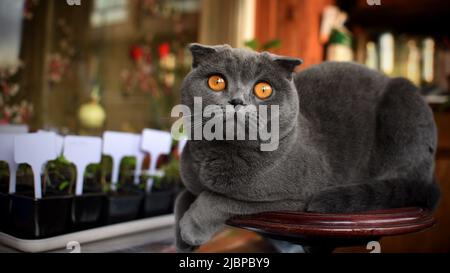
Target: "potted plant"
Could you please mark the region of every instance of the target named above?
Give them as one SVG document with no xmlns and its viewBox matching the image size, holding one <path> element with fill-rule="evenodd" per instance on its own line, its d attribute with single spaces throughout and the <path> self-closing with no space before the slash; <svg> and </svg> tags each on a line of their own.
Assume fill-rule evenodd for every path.
<svg viewBox="0 0 450 273">
<path fill-rule="evenodd" d="M 104 187 L 104 192 L 107 193 L 105 200 L 103 216 L 105 224 L 113 224 L 137 219 L 142 201 L 143 197 L 142 193 L 136 185 L 134 185 L 134 170 L 136 165 L 136 161 L 134 157 L 126 157 L 122 159 L 120 166 L 120 173 L 118 182 L 115 189 L 112 189 L 111 182 L 112 158 L 108 156 L 104 156 L 102 159 L 102 171 L 103 175 L 102 180 Z"/>
<path fill-rule="evenodd" d="M 73 197 L 74 173 L 73 166 L 61 156 L 55 160 L 49 161 L 42 176 L 42 198 L 37 200 L 34 196 L 33 177 L 31 168 L 25 164 L 19 165 L 17 176 L 17 189 L 16 193 L 10 195 L 11 201 L 11 225 L 9 231 L 12 235 L 22 238 L 31 239 L 44 238 L 62 234 L 69 230 L 68 223 L 68 217 Z"/>
<path fill-rule="evenodd" d="M 7 163 L 0 161 L 0 232 L 3 232 L 7 231 L 8 227 L 10 212 L 10 199 L 8 194 L 9 190 L 9 171 Z"/>
<path fill-rule="evenodd" d="M 91 164 L 86 167 L 84 174 L 84 178 L 83 195 L 74 195 L 70 213 L 70 218 L 71 228 L 73 231 L 77 231 L 97 227 L 101 225 L 101 220 L 103 206 L 106 195 L 103 193 L 101 181 L 102 177 L 101 169 L 101 164 Z"/>
<path fill-rule="evenodd" d="M 179 159 L 176 155 L 176 150 L 173 148 L 171 155 L 161 157 L 158 163 L 161 175 L 147 176 L 143 176 L 142 181 L 146 182 L 148 178 L 153 179 L 153 184 L 150 192 L 146 194 L 143 206 L 143 216 L 148 217 L 173 213 L 173 207 L 175 196 L 180 192 L 181 182 L 179 168 Z M 177 145 L 173 145 L 175 148 Z"/>
</svg>

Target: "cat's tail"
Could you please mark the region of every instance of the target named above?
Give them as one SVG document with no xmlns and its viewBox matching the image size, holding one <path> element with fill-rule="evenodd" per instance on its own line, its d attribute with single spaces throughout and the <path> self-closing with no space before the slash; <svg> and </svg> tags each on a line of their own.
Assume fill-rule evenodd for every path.
<svg viewBox="0 0 450 273">
<path fill-rule="evenodd" d="M 340 213 L 359 212 L 384 209 L 416 206 L 426 208 L 430 210 L 435 210 L 438 204 L 440 197 L 440 190 L 435 177 L 430 182 L 418 181 L 402 179 L 384 180 L 380 180 L 337 187 L 327 189 L 313 196 L 308 203 L 306 210 L 311 212 L 334 213 Z"/>
</svg>

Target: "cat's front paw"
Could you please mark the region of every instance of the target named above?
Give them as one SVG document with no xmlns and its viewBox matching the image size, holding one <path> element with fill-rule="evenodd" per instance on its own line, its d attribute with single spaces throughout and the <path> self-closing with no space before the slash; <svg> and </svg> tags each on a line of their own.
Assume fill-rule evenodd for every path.
<svg viewBox="0 0 450 273">
<path fill-rule="evenodd" d="M 189 245 L 187 244 L 183 241 L 177 241 L 176 244 L 176 252 L 179 253 L 191 253 L 195 251 L 198 247 L 196 246 Z"/>
<path fill-rule="evenodd" d="M 177 231 L 175 243 L 177 253 L 190 253 L 196 250 L 197 246 L 190 245 L 185 242 L 182 238 L 181 235 L 181 231 L 179 228 Z"/>
<path fill-rule="evenodd" d="M 189 213 L 186 213 L 180 221 L 180 234 L 183 241 L 187 244 L 196 247 L 201 245 L 205 243 L 209 240 L 211 236 L 209 234 L 208 230 L 203 227 L 205 226 L 200 225 L 195 221 L 194 217 L 191 217 Z"/>
</svg>

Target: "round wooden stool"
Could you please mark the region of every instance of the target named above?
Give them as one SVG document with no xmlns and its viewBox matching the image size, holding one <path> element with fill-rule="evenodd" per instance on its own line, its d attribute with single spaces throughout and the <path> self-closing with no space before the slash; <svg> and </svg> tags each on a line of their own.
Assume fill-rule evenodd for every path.
<svg viewBox="0 0 450 273">
<path fill-rule="evenodd" d="M 254 231 L 270 238 L 289 242 L 302 245 L 306 252 L 331 252 L 337 247 L 364 245 L 371 241 L 378 241 L 381 237 L 399 235 L 421 231 L 431 227 L 436 223 L 430 211 L 416 207 L 386 210 L 374 211 L 361 213 L 343 214 L 328 214 L 286 211 L 267 212 L 251 215 L 233 217 L 227 221 L 228 225 Z"/>
</svg>

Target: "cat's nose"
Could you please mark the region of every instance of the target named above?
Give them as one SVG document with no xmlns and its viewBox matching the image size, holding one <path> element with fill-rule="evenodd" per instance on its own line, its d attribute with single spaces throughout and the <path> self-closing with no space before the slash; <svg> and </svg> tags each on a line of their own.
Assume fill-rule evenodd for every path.
<svg viewBox="0 0 450 273">
<path fill-rule="evenodd" d="M 234 106 L 235 108 L 238 105 L 244 105 L 244 103 L 242 99 L 238 98 L 234 98 L 230 100 L 229 103 L 230 104 Z"/>
</svg>

